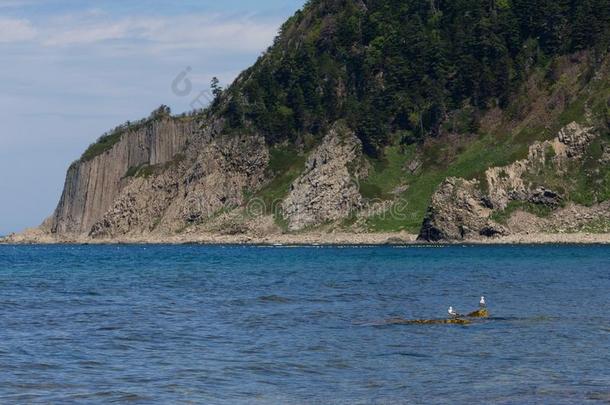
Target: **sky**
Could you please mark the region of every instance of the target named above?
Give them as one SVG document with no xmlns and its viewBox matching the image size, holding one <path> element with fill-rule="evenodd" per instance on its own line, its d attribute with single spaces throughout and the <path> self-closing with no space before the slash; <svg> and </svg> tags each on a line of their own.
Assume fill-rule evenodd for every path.
<svg viewBox="0 0 610 405">
<path fill-rule="evenodd" d="M 61 194 L 67 168 L 93 142 L 106 131 L 126 121 L 141 119 L 162 104 L 169 105 L 174 113 L 191 110 L 201 92 L 209 89 L 211 78 L 216 76 L 225 87 L 244 69 L 251 65 L 272 42 L 282 22 L 304 5 L 304 0 L 0 0 L 0 236 L 38 225 L 53 212 Z M 190 89 L 172 84 L 185 76 L 192 84 Z"/>
</svg>

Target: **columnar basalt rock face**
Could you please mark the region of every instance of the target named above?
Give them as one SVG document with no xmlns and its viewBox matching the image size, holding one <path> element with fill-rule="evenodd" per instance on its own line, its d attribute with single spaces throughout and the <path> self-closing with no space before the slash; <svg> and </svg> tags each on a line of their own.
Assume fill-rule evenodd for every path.
<svg viewBox="0 0 610 405">
<path fill-rule="evenodd" d="M 269 152 L 263 138 L 251 135 L 215 136 L 204 132 L 198 136 L 195 147 L 191 148 L 188 157 L 174 165 L 167 167 L 161 172 L 146 178 L 138 178 L 127 186 L 108 212 L 93 226 L 90 236 L 97 238 L 104 238 L 147 233 L 171 234 L 190 225 L 202 223 L 224 208 L 238 207 L 244 204 L 244 190 L 257 190 L 265 179 L 265 173 L 269 160 Z"/>
<path fill-rule="evenodd" d="M 305 172 L 293 183 L 291 191 L 282 205 L 283 214 L 291 231 L 297 231 L 305 228 L 348 217 L 351 213 L 363 207 L 363 200 L 359 190 L 357 178 L 365 173 L 362 163 L 362 143 L 353 133 L 339 125 L 335 125 L 325 137 L 319 147 L 312 153 L 307 162 Z"/>
<path fill-rule="evenodd" d="M 168 117 L 156 120 L 133 132 L 126 132 L 111 149 L 89 160 L 79 160 L 70 167 L 67 174 L 64 190 L 57 208 L 51 220 L 50 228 L 52 233 L 61 234 L 75 234 L 88 233 L 91 228 L 111 207 L 123 188 L 129 182 L 124 178 L 129 169 L 145 165 L 160 165 L 170 161 L 183 150 L 187 141 L 193 134 L 193 123 L 189 121 L 179 121 Z"/>
<path fill-rule="evenodd" d="M 59 237 L 74 236 L 89 236 L 95 238 L 104 238 L 151 234 L 173 234 L 178 230 L 203 222 L 222 209 L 244 205 L 244 190 L 257 190 L 266 180 L 266 172 L 269 162 L 269 150 L 263 138 L 255 134 L 242 134 L 222 135 L 222 121 L 212 119 L 204 122 L 201 118 L 175 118 L 164 116 L 154 119 L 134 131 L 126 130 L 112 147 L 96 156 L 79 160 L 70 167 L 61 199 L 55 213 L 41 228 Z"/>
</svg>

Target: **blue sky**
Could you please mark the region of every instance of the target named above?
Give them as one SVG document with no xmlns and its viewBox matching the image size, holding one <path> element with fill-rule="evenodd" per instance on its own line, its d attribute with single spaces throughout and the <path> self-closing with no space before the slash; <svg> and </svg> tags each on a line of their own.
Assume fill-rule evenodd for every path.
<svg viewBox="0 0 610 405">
<path fill-rule="evenodd" d="M 305 4 L 305 0 L 209 1 L 203 0 L 0 0 L 0 235 L 39 225 L 54 209 L 60 195 L 67 167 L 102 133 L 125 121 L 144 117 L 161 104 L 168 104 L 175 113 L 189 110 L 194 97 L 207 88 L 212 77 L 217 76 L 224 85 L 230 83 L 240 71 L 248 67 L 271 43 L 281 23 Z M 172 92 L 172 82 L 187 66 L 191 68 L 189 76 L 194 88 L 190 95 L 180 96 Z"/>
</svg>

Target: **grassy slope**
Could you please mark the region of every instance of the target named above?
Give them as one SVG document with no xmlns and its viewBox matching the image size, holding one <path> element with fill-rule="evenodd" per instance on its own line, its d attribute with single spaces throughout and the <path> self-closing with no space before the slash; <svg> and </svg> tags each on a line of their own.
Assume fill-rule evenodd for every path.
<svg viewBox="0 0 610 405">
<path fill-rule="evenodd" d="M 585 88 L 579 75 L 564 75 L 552 83 L 542 78 L 548 74 L 548 68 L 541 69 L 535 74 L 539 76 L 537 92 L 517 99 L 515 108 L 523 109 L 534 103 L 533 97 L 541 97 L 540 92 L 550 101 L 559 94 L 573 95 L 573 100 L 564 108 L 559 108 L 541 113 L 535 111 L 527 115 L 516 124 L 507 118 L 507 111 L 503 113 L 502 123 L 494 128 L 485 128 L 465 141 L 456 142 L 444 140 L 431 142 L 419 149 L 418 154 L 424 165 L 417 174 L 412 174 L 400 168 L 416 155 L 411 149 L 401 153 L 400 148 L 389 148 L 384 161 L 373 165 L 374 170 L 371 176 L 364 184 L 364 195 L 368 197 L 382 197 L 391 188 L 401 184 L 409 184 L 409 189 L 401 195 L 400 207 L 405 207 L 408 213 L 406 220 L 387 213 L 372 217 L 368 222 L 370 231 L 403 231 L 418 232 L 432 195 L 440 183 L 447 177 L 480 178 L 489 167 L 502 166 L 526 157 L 529 145 L 536 141 L 551 139 L 561 127 L 573 121 L 584 123 L 587 109 L 592 111 L 595 119 L 603 119 L 603 115 L 609 115 L 610 82 L 607 76 Z M 565 192 L 573 202 L 588 205 L 610 199 L 610 172 L 608 167 L 600 167 L 599 160 L 602 142 L 610 142 L 610 138 L 606 134 L 592 145 L 583 163 L 572 166 L 568 177 L 549 171 L 541 174 L 538 182 L 555 186 Z M 546 214 L 531 208 L 532 212 L 542 215 Z M 378 191 L 374 195 L 371 190 Z"/>
<path fill-rule="evenodd" d="M 305 167 L 306 158 L 306 154 L 301 153 L 294 148 L 283 145 L 271 149 L 269 168 L 272 180 L 254 195 L 247 196 L 247 200 L 257 199 L 263 202 L 265 214 L 273 214 L 278 225 L 285 229 L 286 224 L 281 215 L 279 204 L 288 194 L 292 184 L 303 171 Z"/>
</svg>

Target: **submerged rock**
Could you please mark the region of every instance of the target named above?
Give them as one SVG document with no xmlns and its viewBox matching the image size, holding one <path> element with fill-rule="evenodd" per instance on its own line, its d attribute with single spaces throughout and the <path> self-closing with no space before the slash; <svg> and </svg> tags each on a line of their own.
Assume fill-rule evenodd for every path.
<svg viewBox="0 0 610 405">
<path fill-rule="evenodd" d="M 467 317 L 474 318 L 489 318 L 489 311 L 486 309 L 479 309 L 479 310 L 472 312 L 467 315 Z"/>
<path fill-rule="evenodd" d="M 468 325 L 472 323 L 470 320 L 462 318 L 454 318 L 456 319 L 424 320 L 414 320 L 396 319 L 390 320 L 385 324 L 404 325 L 441 325 L 445 324 L 456 325 Z"/>
</svg>

